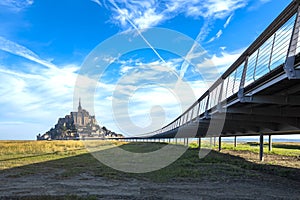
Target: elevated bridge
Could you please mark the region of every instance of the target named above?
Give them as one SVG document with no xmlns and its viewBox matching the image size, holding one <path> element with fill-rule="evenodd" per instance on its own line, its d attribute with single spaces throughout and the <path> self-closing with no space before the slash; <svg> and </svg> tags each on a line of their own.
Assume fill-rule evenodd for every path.
<svg viewBox="0 0 300 200">
<path fill-rule="evenodd" d="M 173 121 L 165 126 L 155 131 L 126 139 L 167 138 L 195 138 L 210 137 L 218 137 L 221 146 L 221 137 L 236 136 L 260 136 L 261 150 L 261 159 L 263 159 L 262 149 L 263 135 L 290 134 L 300 134 L 300 39 L 299 35 L 300 25 L 300 10 L 299 1 L 293 0 L 285 9 L 247 49 L 242 54 L 202 96 L 182 114 Z M 210 131 L 210 127 L 221 126 L 219 130 Z"/>
</svg>

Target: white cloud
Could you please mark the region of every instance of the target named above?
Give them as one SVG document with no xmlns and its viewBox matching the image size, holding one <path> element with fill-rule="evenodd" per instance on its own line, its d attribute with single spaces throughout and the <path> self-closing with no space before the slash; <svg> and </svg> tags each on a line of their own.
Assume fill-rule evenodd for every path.
<svg viewBox="0 0 300 200">
<path fill-rule="evenodd" d="M 223 26 L 224 28 L 228 28 L 227 27 L 231 21 L 233 17 L 234 14 L 231 14 L 227 19 L 224 25 Z"/>
<path fill-rule="evenodd" d="M 232 65 L 235 60 L 239 57 L 244 50 L 245 49 L 243 49 L 233 52 L 229 52 L 222 51 L 220 56 L 218 56 L 215 54 L 209 59 L 205 59 L 205 61 L 201 63 L 200 63 L 196 66 L 201 70 L 206 70 L 214 66 L 218 69 L 220 73 L 222 73 Z"/>
<path fill-rule="evenodd" d="M 0 121 L 4 123 L 7 121 L 24 121 L 24 126 L 31 125 L 27 123 L 41 124 L 37 127 L 42 127 L 41 132 L 46 131 L 55 124 L 57 117 L 62 117 L 72 110 L 73 95 L 75 83 L 79 66 L 73 65 L 57 66 L 41 58 L 26 47 L 8 40 L 0 36 L 0 50 L 8 52 L 7 56 L 16 55 L 29 60 L 33 62 L 22 61 L 16 60 L 15 65 L 19 66 L 19 69 L 12 69 L 10 64 L 0 66 L 0 78 L 1 82 L 0 87 L 0 93 L 1 97 L 0 102 L 3 109 L 0 115 Z M 21 131 L 20 126 L 16 126 L 15 128 L 20 130 L 11 130 L 13 132 Z M 13 129 L 14 126 L 6 124 L 5 127 Z M 17 138 L 28 138 L 25 134 L 19 133 L 23 136 Z M 10 131 L 4 134 L 11 134 Z M 37 133 L 30 133 L 31 136 Z"/>
<path fill-rule="evenodd" d="M 191 96 L 182 94 L 181 96 L 187 96 L 182 107 L 178 106 L 178 99 L 169 90 L 163 89 L 166 87 L 172 88 L 176 83 L 177 77 L 175 76 L 169 81 L 167 75 L 174 73 L 179 73 L 183 58 L 177 58 L 168 60 L 164 64 L 161 60 L 148 63 L 143 63 L 138 60 L 126 60 L 108 59 L 121 64 L 121 72 L 125 74 L 130 78 L 121 82 L 117 89 L 115 84 L 95 81 L 83 76 L 79 76 L 86 85 L 80 85 L 81 89 L 86 89 L 91 85 L 97 84 L 98 87 L 94 97 L 95 103 L 94 112 L 100 124 L 105 126 L 119 133 L 119 127 L 114 120 L 114 116 L 113 109 L 121 110 L 121 115 L 117 115 L 121 120 L 125 120 L 129 117 L 136 125 L 145 128 L 149 131 L 159 125 L 168 123 L 176 117 L 195 100 Z M 8 122 L 19 121 L 24 122 L 24 126 L 32 127 L 36 133 L 29 133 L 31 135 L 46 131 L 56 123 L 57 118 L 65 115 L 72 110 L 75 81 L 78 77 L 77 73 L 79 66 L 73 65 L 57 66 L 43 59 L 25 47 L 2 38 L 0 49 L 15 55 L 21 56 L 35 62 L 36 64 L 28 64 L 30 69 L 29 72 L 22 72 L 9 69 L 9 66 L 0 66 L 0 77 L 3 84 L 0 85 L 1 105 L 8 109 L 3 110 L 4 116 L 0 115 L 1 123 L 6 124 L 1 130 L 13 130 L 13 126 Z M 131 95 L 131 99 L 127 102 L 129 107 L 129 116 L 127 114 L 126 107 L 118 108 L 112 108 L 112 100 L 119 97 L 113 95 L 116 90 L 124 95 Z M 202 81 L 187 82 L 193 90 L 196 98 L 202 95 L 210 83 L 206 83 Z M 223 53 L 221 57 L 214 55 L 211 60 L 217 65 L 221 64 L 225 65 L 233 60 L 235 55 Z M 152 90 L 136 92 L 144 80 L 152 82 L 161 83 L 161 80 L 169 84 L 153 86 Z M 166 117 L 164 121 L 160 118 L 161 111 L 156 105 L 160 106 L 164 109 Z M 83 105 L 86 109 L 90 110 L 89 100 L 84 99 Z M 155 123 L 148 127 L 150 115 Z M 190 58 L 199 57 L 200 55 L 189 54 Z M 41 68 L 41 64 L 47 65 L 47 68 Z M 39 126 L 33 125 L 32 122 L 40 124 Z M 122 101 L 126 103 L 126 99 L 119 98 Z M 14 126 L 20 130 L 21 125 Z M 150 112 L 154 105 L 155 109 Z M 21 67 L 24 63 L 19 63 Z"/>
<path fill-rule="evenodd" d="M 10 9 L 11 11 L 18 12 L 30 6 L 34 3 L 34 0 L 1 0 L 0 2 L 0 6 L 4 6 Z"/>
<path fill-rule="evenodd" d="M 5 123 L 11 121 L 24 121 L 24 126 L 33 126 L 27 123 L 35 122 L 43 126 L 39 132 L 46 131 L 55 124 L 58 117 L 62 117 L 72 111 L 73 99 L 76 78 L 80 78 L 82 83 L 77 90 L 88 90 L 89 86 L 97 84 L 99 92 L 95 93 L 96 106 L 95 111 L 90 113 L 95 114 L 102 126 L 103 124 L 109 128 L 118 132 L 118 128 L 114 123 L 111 105 L 112 95 L 115 90 L 116 85 L 96 81 L 83 76 L 78 76 L 77 72 L 80 67 L 75 65 L 57 66 L 41 58 L 29 49 L 21 45 L 1 37 L 0 49 L 11 54 L 22 57 L 34 62 L 29 64 L 23 61 L 16 64 L 21 67 L 26 65 L 26 72 L 22 72 L 16 69 L 12 70 L 9 66 L 0 66 L 0 76 L 1 80 L 0 93 L 2 97 L 0 100 L 2 106 L 8 108 L 4 110 L 0 116 L 0 122 L 6 124 L 4 130 L 10 129 L 12 132 L 16 132 L 11 124 Z M 178 64 L 180 60 L 176 59 L 166 62 L 163 67 L 161 61 L 157 61 L 150 63 L 142 63 L 137 60 L 120 61 L 114 58 L 106 58 L 111 62 L 123 63 L 122 73 L 129 72 L 132 67 L 128 64 L 135 64 L 140 70 L 144 69 L 146 73 L 138 72 L 133 73 L 134 75 L 128 82 L 120 87 L 122 93 L 129 93 L 136 89 L 134 84 L 138 82 L 141 77 L 148 77 L 149 80 L 160 72 L 167 72 L 173 70 L 174 63 Z M 83 106 L 90 111 L 90 101 L 83 98 Z M 132 113 L 146 111 L 141 106 L 133 108 Z M 37 134 L 37 126 L 33 129 L 36 133 L 30 133 L 31 136 Z M 21 124 L 14 127 L 20 130 Z M 157 102 L 164 100 L 160 98 L 156 98 Z M 166 93 L 156 93 L 158 94 L 166 96 Z M 147 70 L 150 65 L 152 70 Z M 22 138 L 27 138 L 25 134 Z M 3 138 L 6 136 L 1 133 Z M 46 68 L 40 66 L 46 66 Z"/>
<path fill-rule="evenodd" d="M 249 12 L 250 11 L 258 9 L 258 8 L 267 3 L 271 1 L 272 0 L 257 0 L 259 1 L 254 1 L 253 4 L 248 7 Z"/>
<path fill-rule="evenodd" d="M 215 41 L 216 37 L 215 36 L 213 37 L 210 39 L 209 39 L 207 43 L 211 43 L 211 42 Z"/>
<path fill-rule="evenodd" d="M 209 0 L 204 2 L 203 5 L 203 12 L 202 16 L 205 17 L 210 17 L 217 18 L 221 19 L 226 17 L 231 14 L 236 10 L 238 9 L 246 6 L 246 1 L 242 0 L 226 0 L 222 1 L 216 0 Z"/>
<path fill-rule="evenodd" d="M 152 8 L 150 8 L 144 12 L 141 17 L 136 18 L 133 20 L 134 24 L 137 24 L 139 28 L 143 29 L 155 26 L 161 22 L 164 18 L 164 15 L 162 14 L 156 14 L 154 9 Z"/>
<path fill-rule="evenodd" d="M 133 67 L 131 66 L 123 66 L 120 71 L 122 73 L 120 74 L 125 74 L 129 71 L 133 69 Z"/>
<path fill-rule="evenodd" d="M 27 48 L 23 46 L 9 40 L 5 38 L 0 36 L 0 50 L 5 51 L 18 56 L 23 57 L 27 59 L 38 63 L 49 68 L 56 69 L 56 66 L 49 62 L 40 58 L 38 58 L 40 57 Z"/>
<path fill-rule="evenodd" d="M 221 31 L 220 29 L 216 35 L 216 38 L 220 38 L 220 37 L 223 33 L 222 29 Z"/>
<path fill-rule="evenodd" d="M 134 28 L 137 32 L 153 51 L 164 63 L 165 61 L 152 46 L 139 30 L 155 26 L 182 13 L 188 17 L 198 18 L 201 17 L 205 19 L 205 21 L 191 49 L 185 57 L 186 61 L 182 63 L 180 75 L 181 79 L 183 77 L 188 67 L 190 54 L 196 54 L 195 49 L 196 43 L 201 42 L 208 35 L 213 20 L 218 19 L 223 19 L 228 17 L 224 26 L 225 27 L 228 25 L 232 17 L 234 11 L 245 6 L 247 1 L 245 0 L 223 0 L 225 1 L 213 0 L 203 1 L 199 0 L 185 1 L 186 0 L 158 1 L 153 0 L 149 1 L 135 1 L 113 0 L 109 0 L 110 5 L 106 7 L 112 11 L 112 22 L 121 25 L 123 28 L 128 29 Z M 219 30 L 215 37 L 211 38 L 210 43 L 222 35 L 223 31 Z"/>
<path fill-rule="evenodd" d="M 90 0 L 93 2 L 99 5 L 100 6 L 102 6 L 101 2 L 98 0 Z"/>
<path fill-rule="evenodd" d="M 138 1 L 110 0 L 110 6 L 107 6 L 107 8 L 113 11 L 112 22 L 117 23 L 126 29 L 132 26 L 126 20 L 127 16 L 134 24 L 138 28 L 147 28 L 155 26 L 180 14 L 183 14 L 189 17 L 193 17 L 197 18 L 201 17 L 205 18 L 222 19 L 232 14 L 235 10 L 246 6 L 247 0 L 226 0 L 222 1 L 216 0 L 206 0 L 208 1 L 196 0 L 189 1 L 183 0 L 169 0 L 165 1 L 145 0 Z"/>
</svg>

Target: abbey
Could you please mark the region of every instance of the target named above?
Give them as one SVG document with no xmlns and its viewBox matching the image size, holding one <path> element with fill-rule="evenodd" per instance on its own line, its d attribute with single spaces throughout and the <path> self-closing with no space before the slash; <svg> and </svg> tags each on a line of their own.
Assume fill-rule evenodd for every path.
<svg viewBox="0 0 300 200">
<path fill-rule="evenodd" d="M 71 112 L 71 116 L 74 121 L 74 124 L 78 126 L 87 126 L 89 124 L 96 124 L 95 116 L 90 116 L 88 111 L 87 111 L 83 109 L 82 108 L 80 98 L 79 101 L 78 112 Z"/>
<path fill-rule="evenodd" d="M 37 136 L 37 140 L 59 140 L 82 139 L 98 139 L 120 137 L 124 137 L 120 134 L 117 134 L 109 130 L 104 126 L 102 127 L 98 125 L 95 116 L 90 115 L 89 112 L 82 108 L 80 98 L 77 112 L 72 112 L 68 115 L 63 118 L 59 118 L 57 124 L 43 135 L 39 134 Z"/>
</svg>

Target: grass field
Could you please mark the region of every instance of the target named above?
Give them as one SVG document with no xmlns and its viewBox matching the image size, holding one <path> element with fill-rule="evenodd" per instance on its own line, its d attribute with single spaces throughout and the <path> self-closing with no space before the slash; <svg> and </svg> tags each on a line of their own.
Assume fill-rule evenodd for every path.
<svg viewBox="0 0 300 200">
<path fill-rule="evenodd" d="M 36 188 L 48 188 L 42 194 L 49 192 L 49 186 L 54 191 L 52 195 L 62 194 L 61 199 L 81 199 L 80 196 L 85 196 L 89 199 L 95 199 L 93 195 L 87 196 L 79 192 L 84 189 L 93 194 L 98 191 L 96 197 L 103 195 L 103 191 L 97 188 L 105 188 L 106 185 L 115 184 L 115 190 L 107 186 L 112 195 L 127 194 L 134 187 L 142 188 L 138 194 L 144 197 L 145 192 L 152 197 L 153 191 L 148 188 L 156 188 L 154 193 L 162 189 L 161 196 L 174 195 L 174 190 L 178 191 L 177 198 L 181 199 L 194 193 L 200 193 L 208 190 L 190 189 L 189 183 L 195 181 L 199 184 L 204 182 L 207 189 L 222 188 L 224 197 L 234 197 L 238 194 L 243 196 L 250 191 L 248 187 L 252 187 L 251 192 L 259 191 L 261 195 L 286 195 L 291 193 L 297 197 L 297 190 L 293 189 L 286 190 L 292 186 L 287 184 L 294 180 L 293 187 L 300 183 L 299 144 L 279 143 L 274 145 L 274 151 L 268 154 L 269 160 L 263 163 L 252 161 L 248 158 L 250 154 L 258 158 L 257 151 L 257 145 L 252 143 L 240 144 L 232 151 L 233 144 L 223 143 L 223 153 L 213 150 L 204 159 L 199 159 L 199 151 L 195 143 L 191 143 L 189 148 L 177 161 L 162 169 L 152 172 L 140 174 L 135 174 L 120 172 L 104 165 L 94 158 L 86 149 L 84 144 L 80 141 L 0 141 L 0 186 L 0 200 L 1 194 L 12 195 L 42 195 Z M 118 146 L 128 151 L 137 152 L 150 152 L 164 147 L 166 143 L 123 143 L 112 141 L 90 143 L 96 147 L 100 145 L 101 151 Z M 231 185 L 236 185 L 239 189 L 233 193 L 225 188 L 229 180 Z M 265 193 L 264 190 L 273 191 L 271 181 L 279 183 L 276 187 L 277 194 L 273 192 Z M 125 196 L 113 196 L 108 199 L 132 199 Z M 248 180 L 254 183 L 249 185 L 244 180 Z M 284 166 L 279 162 L 284 160 Z M 283 181 L 277 177 L 284 177 Z M 24 196 L 29 199 L 33 196 Z M 205 195 L 211 195 L 210 191 Z M 212 195 L 210 199 L 216 199 Z M 219 185 L 214 183 L 224 183 Z M 59 193 L 56 191 L 65 191 Z M 180 191 L 179 187 L 183 187 Z"/>
<path fill-rule="evenodd" d="M 273 143 L 272 146 L 272 151 L 268 151 L 268 145 L 266 142 L 264 145 L 264 153 L 267 154 L 271 154 L 287 156 L 300 156 L 300 144 L 296 143 L 290 143 Z M 255 153 L 259 153 L 259 143 L 257 142 L 248 142 L 246 143 L 241 143 L 236 146 L 238 147 L 233 147 L 235 146 L 231 143 L 222 143 L 222 149 L 235 150 L 250 151 Z"/>
<path fill-rule="evenodd" d="M 264 153 L 266 154 L 270 154 L 286 156 L 300 156 L 300 143 L 292 142 L 284 142 L 286 143 L 278 142 L 273 142 L 272 145 L 272 151 L 268 151 L 268 143 L 264 143 Z M 243 151 L 247 151 L 255 153 L 259 153 L 259 143 L 257 142 L 253 142 L 237 143 L 237 147 L 234 147 L 234 144 L 230 142 L 222 142 L 222 149 L 232 150 Z M 210 145 L 209 141 L 203 141 L 202 143 L 202 147 L 207 148 L 211 148 L 215 150 L 218 150 L 218 143 L 216 143 L 215 147 L 214 144 Z M 193 148 L 197 148 L 198 145 L 195 141 L 188 145 Z"/>
<path fill-rule="evenodd" d="M 96 175 L 117 178 L 132 176 L 139 177 L 139 175 L 121 173 L 106 166 L 100 163 L 90 155 L 81 141 L 0 141 L 0 169 L 3 170 L 17 167 L 26 166 L 24 171 L 21 170 L 20 175 L 33 172 L 31 169 L 37 166 L 32 164 L 48 165 L 44 168 L 49 168 L 64 167 L 64 172 L 60 175 L 65 177 L 74 175 L 74 174 L 86 171 L 93 171 Z M 271 167 L 267 164 L 276 164 L 276 162 L 257 163 L 247 162 L 243 159 L 238 159 L 227 155 L 223 155 L 213 151 L 208 156 L 203 159 L 198 159 L 197 143 L 191 143 L 188 151 L 178 160 L 171 165 L 165 168 L 152 173 L 143 174 L 143 176 L 151 179 L 160 181 L 167 180 L 174 177 L 200 177 L 204 175 L 196 166 L 200 163 L 204 163 L 208 164 L 217 163 L 226 163 L 226 165 L 236 165 L 242 168 L 266 170 Z M 273 149 L 270 154 L 285 156 L 293 158 L 298 165 L 294 165 L 293 159 L 287 167 L 299 168 L 300 145 L 295 143 L 275 143 Z M 111 148 L 117 145 L 128 151 L 139 152 L 148 152 L 156 150 L 166 145 L 162 143 L 122 143 L 105 141 L 99 144 Z M 238 152 L 249 152 L 258 153 L 258 143 L 250 143 L 240 144 L 236 147 L 228 143 L 222 143 L 223 150 L 234 150 Z M 278 173 L 285 175 L 289 173 L 289 169 L 280 169 Z M 205 174 L 211 175 L 215 173 L 207 168 Z M 232 173 L 239 174 L 238 169 Z M 276 172 L 276 167 L 273 167 L 272 170 Z M 268 153 L 267 148 L 264 152 Z M 84 163 L 90 163 L 85 166 Z M 55 162 L 48 162 L 50 161 L 57 161 Z M 227 151 L 225 153 L 231 153 Z M 276 158 L 281 159 L 281 157 Z"/>
</svg>

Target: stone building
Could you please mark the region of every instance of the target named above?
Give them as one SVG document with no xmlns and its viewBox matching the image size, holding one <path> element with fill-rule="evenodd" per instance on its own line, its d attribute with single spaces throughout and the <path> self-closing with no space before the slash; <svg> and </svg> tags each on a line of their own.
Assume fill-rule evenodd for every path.
<svg viewBox="0 0 300 200">
<path fill-rule="evenodd" d="M 73 118 L 74 122 L 75 125 L 78 126 L 87 126 L 89 123 L 94 124 L 96 123 L 95 116 L 90 116 L 89 112 L 84 109 L 82 109 L 80 98 L 79 100 L 78 111 L 76 112 L 71 112 L 71 117 Z"/>
</svg>

